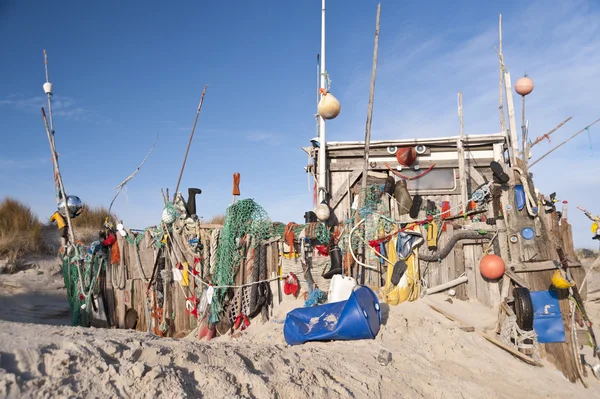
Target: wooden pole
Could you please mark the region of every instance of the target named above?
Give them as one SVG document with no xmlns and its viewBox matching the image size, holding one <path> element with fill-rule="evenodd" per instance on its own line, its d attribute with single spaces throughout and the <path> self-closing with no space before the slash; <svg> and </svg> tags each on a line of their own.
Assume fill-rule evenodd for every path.
<svg viewBox="0 0 600 399">
<path fill-rule="evenodd" d="M 463 214 L 466 213 L 468 196 L 467 191 L 467 183 L 465 162 L 464 147 L 464 124 L 463 115 L 462 96 L 462 92 L 458 92 L 458 113 L 460 121 L 460 136 L 457 142 L 458 155 L 459 161 L 459 165 L 461 201 L 461 207 Z"/>
<path fill-rule="evenodd" d="M 207 87 L 207 85 L 205 85 L 203 90 L 196 114 L 192 129 L 189 140 L 186 150 L 182 166 L 174 194 L 174 199 L 177 195 L 177 194 L 186 162 L 189 150 L 194 134 L 198 118 L 202 107 L 203 101 Z M 168 193 L 167 196 L 168 198 Z"/>
<path fill-rule="evenodd" d="M 375 36 L 374 41 L 374 48 L 370 89 L 365 135 L 364 154 L 364 164 L 362 176 L 362 181 L 361 200 L 363 206 L 366 196 L 367 180 L 369 160 L 369 153 L 371 129 L 375 87 L 378 51 L 378 45 L 380 25 L 380 17 L 381 3 L 379 3 L 377 8 Z M 364 283 L 365 268 L 362 266 L 361 277 L 361 284 Z M 362 245 L 361 250 L 363 257 L 364 262 L 366 253 L 364 245 Z"/>
<path fill-rule="evenodd" d="M 532 148 L 537 144 L 546 138 L 550 139 L 549 138 L 549 136 L 556 131 L 573 118 L 574 117 L 570 116 L 554 128 L 545 134 L 539 137 L 531 144 L 530 148 Z"/>
<path fill-rule="evenodd" d="M 378 46 L 380 23 L 380 15 L 381 3 L 378 4 L 376 19 L 376 26 L 374 44 L 374 50 L 372 68 L 372 74 L 370 87 L 370 91 L 366 124 L 364 154 L 364 164 L 362 178 L 362 185 L 363 195 L 367 185 L 367 176 L 369 160 L 369 153 L 371 129 L 375 87 L 378 51 Z"/>
<path fill-rule="evenodd" d="M 505 86 L 507 103 L 508 111 L 510 134 L 510 142 L 512 151 L 511 158 L 511 166 L 516 166 L 516 160 L 518 153 L 518 139 L 517 132 L 513 99 L 511 78 L 509 72 L 505 70 Z"/>
<path fill-rule="evenodd" d="M 503 106 L 503 102 L 504 68 L 502 46 L 503 46 L 502 35 L 502 13 L 499 16 L 499 51 L 498 51 L 500 67 L 499 69 L 500 73 L 499 84 L 499 107 L 500 121 L 501 131 L 504 132 L 506 131 L 506 124 Z"/>
<path fill-rule="evenodd" d="M 62 200 L 65 202 L 65 213 L 67 221 L 70 243 L 73 244 L 75 243 L 75 236 L 70 214 L 68 210 L 68 204 L 67 197 L 58 164 L 58 160 L 54 140 L 49 127 L 48 122 L 44 108 L 42 106 L 41 110 L 45 126 L 46 131 L 50 146 L 51 150 L 54 169 L 59 186 L 60 191 L 62 196 Z"/>
<path fill-rule="evenodd" d="M 527 163 L 528 156 L 527 151 L 527 130 L 525 122 L 525 96 L 521 96 L 522 98 L 522 114 L 521 112 L 522 123 L 521 127 L 522 131 L 522 143 L 521 150 L 522 158 L 525 164 Z"/>
<path fill-rule="evenodd" d="M 557 149 L 564 145 L 577 136 L 588 129 L 590 127 L 600 121 L 600 118 L 599 118 L 589 125 L 579 131 L 549 151 L 547 152 L 535 161 L 529 165 L 530 169 L 532 167 Z"/>
</svg>

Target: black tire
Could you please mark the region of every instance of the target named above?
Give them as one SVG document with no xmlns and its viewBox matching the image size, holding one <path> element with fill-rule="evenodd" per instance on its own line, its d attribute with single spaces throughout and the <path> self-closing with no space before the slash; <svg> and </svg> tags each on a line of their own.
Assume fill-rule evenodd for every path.
<svg viewBox="0 0 600 399">
<path fill-rule="evenodd" d="M 517 324 L 521 329 L 525 331 L 529 331 L 533 330 L 533 325 L 534 315 L 533 306 L 529 289 L 521 287 L 517 287 L 513 289 L 514 304 L 515 312 L 517 320 Z"/>
</svg>

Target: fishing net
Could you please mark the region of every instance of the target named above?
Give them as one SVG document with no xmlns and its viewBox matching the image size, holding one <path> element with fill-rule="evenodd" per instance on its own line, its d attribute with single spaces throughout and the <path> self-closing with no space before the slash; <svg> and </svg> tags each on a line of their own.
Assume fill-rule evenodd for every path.
<svg viewBox="0 0 600 399">
<path fill-rule="evenodd" d="M 344 224 L 345 230 L 340 239 L 339 245 L 343 254 L 347 253 L 350 245 L 355 252 L 362 246 L 363 242 L 360 238 L 361 232 L 360 230 L 364 229 L 364 239 L 368 242 L 374 240 L 382 239 L 393 232 L 396 227 L 396 222 L 390 218 L 390 210 L 387 203 L 389 198 L 378 185 L 372 185 L 359 192 L 360 205 L 352 217 L 347 219 Z M 349 233 L 361 220 L 365 220 L 360 229 L 356 229 L 351 238 Z M 369 257 L 376 261 L 376 258 L 369 250 Z"/>
<path fill-rule="evenodd" d="M 62 271 L 68 298 L 71 321 L 73 326 L 79 326 L 90 327 L 90 313 L 92 309 L 91 299 L 92 295 L 98 295 L 100 289 L 99 284 L 99 277 L 101 272 L 106 270 L 107 263 L 105 254 L 101 253 L 93 253 L 93 245 L 88 252 L 86 247 L 76 243 L 74 249 L 69 256 L 65 255 L 62 259 Z"/>
<path fill-rule="evenodd" d="M 219 238 L 219 244 L 217 250 L 217 259 L 214 267 L 212 281 L 214 286 L 231 286 L 234 280 L 235 269 L 240 263 L 243 257 L 243 247 L 242 239 L 247 233 L 256 238 L 255 242 L 268 239 L 272 225 L 265 210 L 252 199 L 243 199 L 232 205 L 227 210 L 224 225 Z M 210 322 L 215 323 L 219 321 L 219 315 L 223 310 L 223 302 L 226 292 L 226 288 L 217 288 L 214 292 L 211 307 Z"/>
</svg>

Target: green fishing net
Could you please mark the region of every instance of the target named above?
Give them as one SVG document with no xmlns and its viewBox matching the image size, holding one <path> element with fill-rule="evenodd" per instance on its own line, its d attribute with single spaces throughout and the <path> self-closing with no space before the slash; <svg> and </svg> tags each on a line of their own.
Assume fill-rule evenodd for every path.
<svg viewBox="0 0 600 399">
<path fill-rule="evenodd" d="M 91 294 L 97 295 L 99 292 L 99 284 L 98 278 L 101 272 L 106 270 L 106 257 L 97 254 L 93 255 L 86 252 L 86 247 L 76 243 L 75 250 L 69 255 L 62 256 L 62 271 L 69 304 L 69 309 L 72 325 L 77 326 L 90 327 L 90 313 L 92 309 L 91 298 Z M 81 254 L 85 254 L 83 259 Z M 81 277 L 81 284 L 79 280 Z"/>
</svg>

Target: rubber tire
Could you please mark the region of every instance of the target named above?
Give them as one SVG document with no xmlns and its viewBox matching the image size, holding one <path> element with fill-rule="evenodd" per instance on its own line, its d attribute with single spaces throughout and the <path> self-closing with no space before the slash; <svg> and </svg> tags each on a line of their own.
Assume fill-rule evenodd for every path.
<svg viewBox="0 0 600 399">
<path fill-rule="evenodd" d="M 517 324 L 521 329 L 525 331 L 529 331 L 533 330 L 533 325 L 534 315 L 533 306 L 529 289 L 521 287 L 516 287 L 513 291 L 514 303 L 514 307 L 517 320 Z"/>
</svg>

